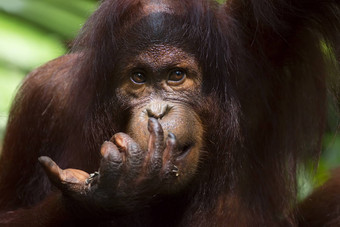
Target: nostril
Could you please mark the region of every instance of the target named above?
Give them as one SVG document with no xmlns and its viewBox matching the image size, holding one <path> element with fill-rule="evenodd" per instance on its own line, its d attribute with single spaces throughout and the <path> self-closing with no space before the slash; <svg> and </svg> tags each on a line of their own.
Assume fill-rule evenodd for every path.
<svg viewBox="0 0 340 227">
<path fill-rule="evenodd" d="M 152 105 L 148 108 L 146 110 L 147 114 L 149 118 L 152 117 L 157 119 L 161 119 L 166 115 L 167 115 L 172 108 L 168 105 L 167 104 L 165 105 Z"/>
<path fill-rule="evenodd" d="M 161 111 L 157 112 L 150 109 L 147 109 L 146 111 L 149 118 L 154 117 L 152 118 L 158 119 L 162 119 L 166 113 L 165 111 Z"/>
<path fill-rule="evenodd" d="M 150 119 L 152 117 L 157 119 L 158 117 L 157 118 L 151 109 L 146 109 L 147 114 Z"/>
</svg>

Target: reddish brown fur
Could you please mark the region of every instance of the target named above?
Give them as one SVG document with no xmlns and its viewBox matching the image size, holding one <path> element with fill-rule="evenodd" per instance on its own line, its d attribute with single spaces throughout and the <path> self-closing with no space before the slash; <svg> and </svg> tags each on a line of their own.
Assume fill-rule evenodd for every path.
<svg viewBox="0 0 340 227">
<path fill-rule="evenodd" d="M 331 179 L 323 185 L 315 190 L 312 195 L 308 197 L 299 205 L 297 210 L 299 222 L 300 226 L 338 226 L 340 222 L 340 218 L 339 214 L 340 210 L 340 192 L 339 194 L 340 186 L 340 171 L 338 168 L 334 173 Z"/>
<path fill-rule="evenodd" d="M 0 218 L 1 222 L 24 223 L 47 225 L 59 221 L 80 223 L 77 217 L 89 216 L 74 210 L 66 213 L 58 193 L 52 191 L 52 186 L 36 161 L 39 156 L 48 155 L 63 168 L 79 168 L 91 173 L 98 168 L 100 159 L 99 151 L 100 145 L 118 131 L 123 131 L 126 121 L 124 117 L 125 103 L 118 103 L 112 89 L 115 85 L 114 66 L 125 51 L 134 54 L 134 48 L 124 49 L 126 43 L 152 42 L 147 37 L 184 48 L 189 53 L 193 52 L 201 65 L 203 73 L 203 92 L 207 98 L 198 105 L 206 132 L 206 154 L 202 159 L 196 182 L 180 194 L 158 199 L 159 203 L 150 205 L 147 209 L 124 216 L 113 216 L 111 221 L 115 224 L 131 225 L 206 226 L 260 226 L 297 225 L 296 214 L 292 209 L 296 204 L 296 171 L 299 165 L 318 158 L 325 121 L 326 103 L 326 76 L 331 73 L 329 66 L 332 59 L 325 56 L 319 41 L 324 41 L 331 51 L 335 50 L 340 29 L 340 4 L 336 1 L 303 0 L 287 1 L 228 0 L 224 7 L 210 1 L 197 0 L 164 1 L 175 14 L 160 28 L 159 33 L 150 35 L 150 28 L 144 22 L 145 11 L 141 9 L 146 1 L 130 0 L 106 0 L 88 21 L 81 33 L 71 54 L 53 61 L 33 72 L 26 78 L 18 94 L 10 115 L 0 165 L 0 209 L 5 212 Z M 325 212 L 315 212 L 306 202 L 301 206 L 303 217 L 298 219 L 321 225 L 325 223 L 339 224 L 340 212 L 333 212 L 331 219 L 327 218 L 331 212 L 324 203 L 311 204 Z M 331 201 L 338 191 L 331 182 L 322 191 L 336 191 L 325 196 L 325 201 Z M 56 207 L 61 211 L 56 214 L 47 212 Z M 93 223 L 107 222 L 95 217 Z M 26 218 L 32 213 L 37 215 L 33 218 Z M 156 17 L 165 12 L 155 12 Z M 135 32 L 130 30 L 137 23 Z M 322 194 L 319 190 L 315 196 Z"/>
</svg>

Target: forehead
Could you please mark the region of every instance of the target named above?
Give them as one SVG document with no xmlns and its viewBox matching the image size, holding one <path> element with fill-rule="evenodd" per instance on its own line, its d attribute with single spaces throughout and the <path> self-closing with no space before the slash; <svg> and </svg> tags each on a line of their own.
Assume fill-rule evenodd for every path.
<svg viewBox="0 0 340 227">
<path fill-rule="evenodd" d="M 122 31 L 120 31 L 117 37 L 118 38 L 117 43 L 121 49 L 132 51 L 139 51 L 150 47 L 156 45 L 159 47 L 164 44 L 168 46 L 184 47 L 187 50 L 195 51 L 196 49 L 193 44 L 194 39 L 196 38 L 191 31 L 192 29 L 189 25 L 184 16 L 175 11 L 168 5 L 164 3 L 149 3 L 148 5 L 144 6 L 141 14 L 134 17 L 127 21 Z"/>
<path fill-rule="evenodd" d="M 165 65 L 176 64 L 180 62 L 186 62 L 189 64 L 194 65 L 196 59 L 199 54 L 197 50 L 197 45 L 195 45 L 195 36 L 192 34 L 187 22 L 180 12 L 181 10 L 174 11 L 173 9 L 174 4 L 180 4 L 180 1 L 171 1 L 171 4 L 168 4 L 167 0 L 153 0 L 149 1 L 143 1 L 148 3 L 143 6 L 143 11 L 142 16 L 134 18 L 130 23 L 128 23 L 123 32 L 120 33 L 120 37 L 117 43 L 119 47 L 118 55 L 120 59 L 126 59 L 125 64 L 131 65 L 129 62 L 152 65 L 152 67 L 160 67 Z M 190 33 L 190 39 L 188 36 Z"/>
<path fill-rule="evenodd" d="M 181 48 L 169 45 L 152 45 L 150 47 L 140 51 L 125 52 L 125 54 L 122 54 L 119 59 L 116 66 L 116 70 L 128 72 L 129 71 L 136 69 L 150 70 L 155 72 L 164 70 L 168 70 L 172 68 L 182 68 L 189 69 L 195 71 L 200 71 L 200 66 L 194 55 L 181 49 Z"/>
<path fill-rule="evenodd" d="M 193 55 L 185 51 L 180 48 L 168 45 L 153 45 L 137 55 L 135 59 L 137 63 L 150 65 L 152 67 L 160 67 L 168 65 L 174 65 L 182 63 L 187 63 L 191 65 L 194 65 L 196 61 Z"/>
</svg>

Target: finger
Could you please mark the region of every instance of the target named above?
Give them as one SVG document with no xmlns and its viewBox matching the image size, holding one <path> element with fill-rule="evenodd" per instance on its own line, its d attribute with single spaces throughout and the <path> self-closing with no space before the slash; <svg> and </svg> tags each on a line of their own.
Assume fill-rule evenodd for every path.
<svg viewBox="0 0 340 227">
<path fill-rule="evenodd" d="M 81 170 L 75 169 L 66 169 L 61 171 L 64 179 L 61 183 L 61 188 L 60 188 L 63 192 L 63 193 L 71 195 L 77 194 L 81 194 L 83 193 L 87 185 L 88 186 L 86 182 L 90 178 L 90 174 L 87 173 Z"/>
<path fill-rule="evenodd" d="M 149 141 L 148 146 L 148 152 L 146 164 L 148 168 L 151 173 L 155 173 L 162 168 L 162 159 L 164 148 L 164 135 L 162 127 L 158 121 L 154 118 L 150 118 L 148 122 L 148 129 L 150 133 Z"/>
<path fill-rule="evenodd" d="M 101 149 L 101 154 L 104 160 L 107 161 L 112 162 L 112 165 L 114 165 L 118 166 L 123 162 L 123 158 L 116 145 L 111 142 L 107 141 L 105 141 L 102 146 Z"/>
<path fill-rule="evenodd" d="M 137 169 L 142 165 L 144 158 L 143 152 L 142 151 L 137 143 L 128 135 L 124 133 L 117 133 L 112 138 L 115 143 L 126 155 L 126 159 L 128 167 L 133 167 L 133 169 Z"/>
<path fill-rule="evenodd" d="M 64 176 L 64 180 L 66 183 L 79 184 L 84 184 L 86 180 L 90 177 L 90 173 L 89 175 L 88 173 L 78 169 L 66 169 L 62 171 Z"/>
<path fill-rule="evenodd" d="M 101 149 L 101 153 L 103 157 L 101 161 L 101 164 L 99 170 L 99 177 L 100 185 L 103 187 L 112 187 L 116 185 L 120 177 L 123 163 L 123 158 L 121 154 L 116 145 L 111 142 L 104 142 Z"/>
<path fill-rule="evenodd" d="M 162 127 L 158 121 L 154 118 L 149 118 L 148 125 L 148 129 L 150 133 L 149 142 L 148 144 L 149 152 L 162 151 L 163 151 L 164 147 L 164 135 Z"/>
<path fill-rule="evenodd" d="M 53 160 L 48 157 L 44 156 L 43 156 L 38 158 L 38 159 L 46 173 L 48 177 L 52 183 L 54 185 L 64 193 L 66 194 L 79 193 L 84 189 L 83 187 L 85 183 L 86 179 L 88 179 L 89 175 L 89 174 L 81 170 L 75 169 L 70 169 L 62 170 Z"/>
<path fill-rule="evenodd" d="M 63 181 L 63 170 L 59 168 L 59 167 L 53 160 L 46 156 L 42 156 L 38 158 L 39 161 L 46 173 L 48 177 L 53 184 L 59 188 L 61 187 L 61 181 Z"/>
<path fill-rule="evenodd" d="M 169 165 L 174 165 L 172 164 L 174 160 L 173 160 L 174 155 L 173 155 L 177 145 L 177 141 L 175 136 L 173 133 L 169 133 L 166 142 L 166 147 L 164 151 L 163 158 L 163 169 L 165 172 Z"/>
</svg>

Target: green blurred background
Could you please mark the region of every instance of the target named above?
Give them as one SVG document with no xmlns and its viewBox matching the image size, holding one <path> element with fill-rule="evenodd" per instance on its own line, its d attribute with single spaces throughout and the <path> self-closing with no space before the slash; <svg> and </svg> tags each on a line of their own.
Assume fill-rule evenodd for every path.
<svg viewBox="0 0 340 227">
<path fill-rule="evenodd" d="M 72 41 L 88 16 L 93 12 L 99 2 L 95 0 L 0 0 L 0 151 L 8 116 L 10 105 L 17 89 L 25 75 L 33 69 L 67 52 Z M 339 119 L 334 108 L 330 108 L 329 113 L 327 129 L 324 139 L 323 151 L 317 172 L 313 179 L 307 178 L 305 173 L 300 175 L 299 179 L 300 187 L 300 198 L 304 197 L 310 192 L 312 188 L 321 184 L 329 177 L 330 171 L 333 167 L 340 166 L 340 138 L 336 133 L 338 126 Z"/>
<path fill-rule="evenodd" d="M 28 72 L 50 60 L 62 55 L 68 51 L 70 44 L 87 18 L 97 6 L 97 0 L 0 0 L 0 142 L 4 135 L 5 127 L 11 102 L 18 86 Z"/>
</svg>

